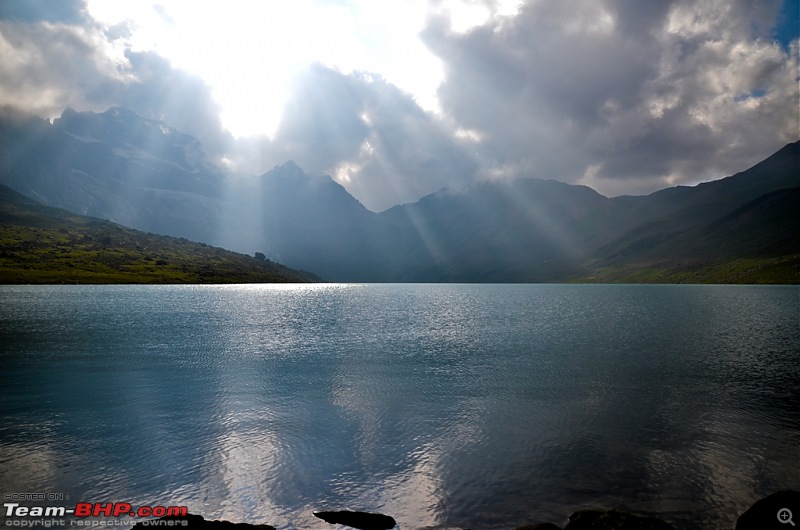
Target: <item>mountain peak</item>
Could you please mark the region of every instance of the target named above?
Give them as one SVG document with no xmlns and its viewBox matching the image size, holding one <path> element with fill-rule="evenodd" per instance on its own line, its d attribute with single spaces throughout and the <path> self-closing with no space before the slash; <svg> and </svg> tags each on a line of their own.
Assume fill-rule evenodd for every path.
<svg viewBox="0 0 800 530">
<path fill-rule="evenodd" d="M 163 125 L 160 121 L 147 118 L 136 113 L 128 109 L 120 107 L 111 107 L 99 115 L 105 118 L 110 118 L 125 122 L 136 121 L 147 123 L 151 125 Z"/>
<path fill-rule="evenodd" d="M 80 113 L 72 107 L 71 106 L 67 106 L 63 111 L 61 115 L 62 119 L 71 117 L 76 116 Z"/>
<path fill-rule="evenodd" d="M 293 160 L 288 160 L 275 168 L 285 174 L 290 175 L 303 176 L 307 176 L 304 170 Z"/>
<path fill-rule="evenodd" d="M 296 163 L 292 160 L 288 160 L 282 164 L 274 166 L 274 167 L 262 175 L 262 178 L 266 177 L 283 181 L 309 181 L 310 179 L 309 175 Z"/>
</svg>

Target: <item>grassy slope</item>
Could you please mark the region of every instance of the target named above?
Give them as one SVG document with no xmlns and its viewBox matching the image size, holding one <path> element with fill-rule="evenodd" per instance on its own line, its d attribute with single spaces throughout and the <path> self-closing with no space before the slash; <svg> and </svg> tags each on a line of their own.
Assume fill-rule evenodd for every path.
<svg viewBox="0 0 800 530">
<path fill-rule="evenodd" d="M 126 228 L 108 221 L 71 214 L 64 210 L 43 206 L 3 186 L 0 190 L 0 283 L 9 284 L 82 283 L 268 283 L 305 282 L 318 280 L 314 275 L 293 270 L 267 260 L 263 261 L 251 257 L 179 238 L 154 235 Z"/>
<path fill-rule="evenodd" d="M 733 212 L 706 226 L 664 240 L 615 264 L 589 267 L 593 272 L 575 279 L 581 282 L 631 283 L 729 283 L 752 284 L 800 284 L 800 216 L 795 212 L 800 201 L 800 188 L 791 188 L 768 193 L 744 205 Z"/>
</svg>

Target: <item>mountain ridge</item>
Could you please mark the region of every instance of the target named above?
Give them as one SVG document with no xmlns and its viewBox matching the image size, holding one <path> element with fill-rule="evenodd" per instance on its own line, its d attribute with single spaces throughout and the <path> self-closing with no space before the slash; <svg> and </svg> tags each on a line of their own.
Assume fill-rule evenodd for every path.
<svg viewBox="0 0 800 530">
<path fill-rule="evenodd" d="M 66 210 L 46 206 L 0 184 L 0 284 L 36 283 L 141 283 L 156 284 L 179 283 L 304 283 L 320 280 L 312 274 L 287 268 L 278 263 L 168 236 L 149 234 L 123 227 L 109 221 L 75 214 Z"/>
<path fill-rule="evenodd" d="M 330 281 L 491 281 L 495 282 L 588 281 L 629 276 L 608 274 L 608 266 L 623 271 L 660 251 L 662 263 L 671 244 L 691 247 L 690 237 L 701 238 L 704 228 L 769 192 L 800 186 L 800 142 L 791 143 L 755 166 L 724 179 L 691 186 L 670 187 L 644 196 L 605 197 L 591 188 L 550 180 L 522 178 L 511 181 L 479 182 L 460 190 L 444 189 L 377 213 L 369 210 L 329 176 L 309 176 L 292 160 L 255 177 L 234 176 L 211 163 L 197 140 L 155 120 L 148 120 L 122 108 L 98 114 L 68 110 L 54 122 L 0 112 L 0 182 L 53 206 L 110 220 L 141 230 L 190 239 L 243 252 L 259 250 L 292 267 L 313 271 Z M 766 215 L 757 208 L 749 223 L 768 225 Z M 797 282 L 796 270 L 787 270 L 786 281 Z M 780 243 L 791 253 L 794 247 L 791 241 Z M 709 265 L 719 257 L 705 253 Z"/>
</svg>

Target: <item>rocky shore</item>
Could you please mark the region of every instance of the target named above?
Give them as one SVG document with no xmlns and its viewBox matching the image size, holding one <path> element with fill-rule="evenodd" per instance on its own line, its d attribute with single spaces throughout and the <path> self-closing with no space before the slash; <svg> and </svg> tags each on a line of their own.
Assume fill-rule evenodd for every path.
<svg viewBox="0 0 800 530">
<path fill-rule="evenodd" d="M 570 515 L 567 524 L 563 527 L 553 523 L 534 523 L 518 527 L 512 530 L 680 530 L 667 522 L 658 518 L 610 509 L 612 510 L 579 510 Z M 789 530 L 795 527 L 794 514 L 800 517 L 800 491 L 779 491 L 756 502 L 738 518 L 735 528 L 730 530 Z M 396 521 L 389 515 L 364 512 L 342 511 L 313 512 L 320 521 L 320 528 L 339 528 L 346 527 L 361 530 L 389 530 L 396 527 Z M 207 521 L 202 516 L 190 514 L 184 517 L 162 517 L 156 525 L 151 521 L 140 523 L 133 527 L 137 530 L 149 530 L 153 527 L 166 526 L 177 526 L 182 529 L 199 530 L 275 530 L 275 527 L 265 524 L 234 523 L 226 521 Z"/>
</svg>

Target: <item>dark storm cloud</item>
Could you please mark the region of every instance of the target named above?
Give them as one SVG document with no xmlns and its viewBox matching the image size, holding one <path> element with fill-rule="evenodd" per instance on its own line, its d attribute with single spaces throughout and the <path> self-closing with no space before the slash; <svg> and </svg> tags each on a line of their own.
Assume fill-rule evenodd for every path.
<svg viewBox="0 0 800 530">
<path fill-rule="evenodd" d="M 513 19 L 499 19 L 463 34 L 450 31 L 447 19 L 432 19 L 422 35 L 427 45 L 444 63 L 446 79 L 438 92 L 443 110 L 461 127 L 479 132 L 484 139 L 479 148 L 483 170 L 486 177 L 534 176 L 586 183 L 609 193 L 648 192 L 666 185 L 719 177 L 744 168 L 798 137 L 797 109 L 797 46 L 789 53 L 762 37 L 768 35 L 780 8 L 780 2 L 668 2 L 646 3 L 622 0 L 589 3 L 567 0 L 558 2 L 527 2 Z"/>
<path fill-rule="evenodd" d="M 347 180 L 348 186 L 356 195 L 365 197 L 365 201 L 375 209 L 384 209 L 396 204 L 413 201 L 422 196 L 447 186 L 455 186 L 472 180 L 477 169 L 466 145 L 459 145 L 445 125 L 420 108 L 409 95 L 402 92 L 394 86 L 379 79 L 375 79 L 363 86 L 365 97 L 365 120 L 369 123 L 370 133 L 360 151 L 357 159 L 341 168 L 340 177 Z"/>
<path fill-rule="evenodd" d="M 275 135 L 274 148 L 280 150 L 286 156 L 295 160 L 308 170 L 315 173 L 331 170 L 338 161 L 354 157 L 370 130 L 361 118 L 364 106 L 363 90 L 360 82 L 353 77 L 349 78 L 333 70 L 316 65 L 310 68 L 296 83 L 292 97 L 284 109 L 283 118 Z"/>
</svg>

